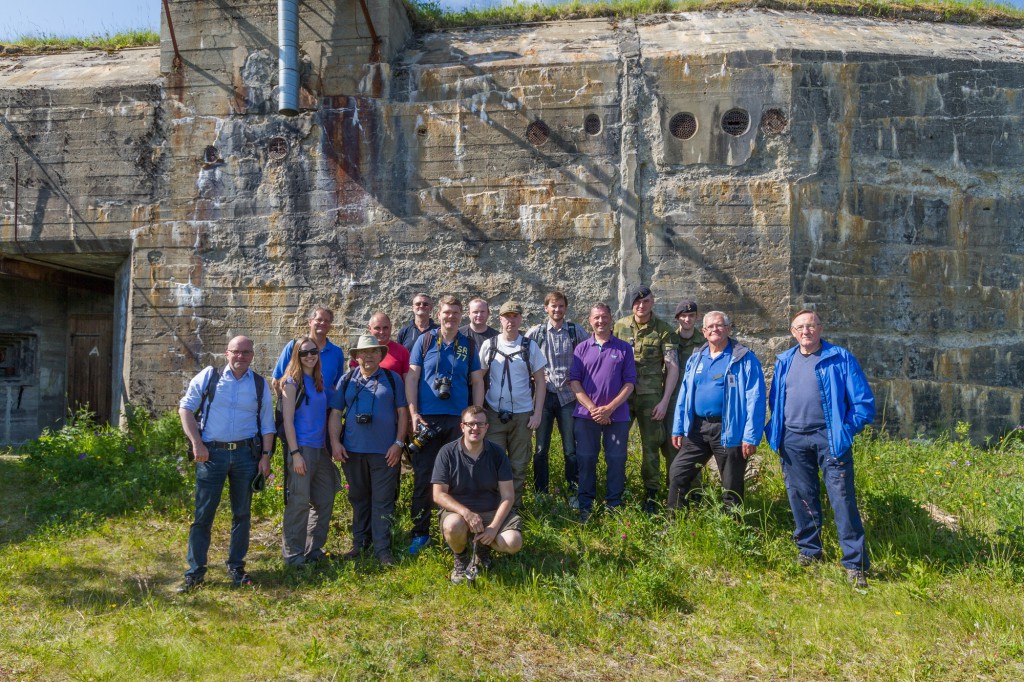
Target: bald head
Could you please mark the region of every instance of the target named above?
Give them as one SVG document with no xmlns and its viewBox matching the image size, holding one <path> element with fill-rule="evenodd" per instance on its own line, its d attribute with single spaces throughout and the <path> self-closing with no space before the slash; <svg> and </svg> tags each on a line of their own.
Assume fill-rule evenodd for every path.
<svg viewBox="0 0 1024 682">
<path fill-rule="evenodd" d="M 248 337 L 239 335 L 233 338 L 229 341 L 225 355 L 230 369 L 236 378 L 240 378 L 246 373 L 253 358 L 253 343 Z"/>
<path fill-rule="evenodd" d="M 368 323 L 368 332 L 375 337 L 380 344 L 387 345 L 391 338 L 392 326 L 390 318 L 383 311 L 377 311 L 371 317 Z"/>
</svg>

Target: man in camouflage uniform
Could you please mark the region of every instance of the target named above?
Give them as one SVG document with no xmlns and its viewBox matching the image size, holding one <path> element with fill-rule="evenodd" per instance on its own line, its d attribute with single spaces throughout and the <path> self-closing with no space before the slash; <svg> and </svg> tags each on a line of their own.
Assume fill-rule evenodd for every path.
<svg viewBox="0 0 1024 682">
<path fill-rule="evenodd" d="M 675 317 L 677 325 L 676 331 L 678 336 L 677 357 L 681 378 L 687 362 L 691 355 L 702 347 L 706 340 L 696 327 L 696 321 L 698 317 L 698 306 L 695 300 L 689 299 L 684 299 L 676 306 Z M 679 380 L 674 390 L 669 405 L 669 415 L 667 419 L 671 420 L 675 413 L 679 390 L 683 382 Z M 675 454 L 676 450 L 671 443 L 671 427 L 666 425 L 666 446 Z M 694 478 L 688 493 L 702 487 L 702 480 L 699 476 Z M 713 466 L 711 462 L 706 466 Z M 671 464 L 672 458 L 667 463 Z"/>
<path fill-rule="evenodd" d="M 631 288 L 627 299 L 632 307 L 632 314 L 617 321 L 614 326 L 614 335 L 630 344 L 633 349 L 637 375 L 636 391 L 629 397 L 630 419 L 637 421 L 642 445 L 642 459 L 641 474 L 645 490 L 644 512 L 651 513 L 656 511 L 661 487 L 660 460 L 663 455 L 666 460 L 666 472 L 676 452 L 671 445 L 670 429 L 665 426 L 665 417 L 672 414 L 671 399 L 679 380 L 678 346 L 681 340 L 670 325 L 653 314 L 654 298 L 650 288 L 644 284 Z"/>
</svg>

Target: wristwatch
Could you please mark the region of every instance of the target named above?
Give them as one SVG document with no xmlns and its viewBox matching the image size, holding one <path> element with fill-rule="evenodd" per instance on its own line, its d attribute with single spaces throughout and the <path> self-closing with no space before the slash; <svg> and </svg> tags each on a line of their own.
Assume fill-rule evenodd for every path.
<svg viewBox="0 0 1024 682">
<path fill-rule="evenodd" d="M 301 448 L 297 448 L 292 450 L 288 453 L 290 455 L 301 454 Z"/>
<path fill-rule="evenodd" d="M 268 457 L 271 455 L 270 451 L 265 450 L 261 452 L 262 456 L 264 456 Z"/>
<path fill-rule="evenodd" d="M 403 441 L 399 440 L 396 439 L 393 444 L 398 446 L 401 447 L 405 447 L 405 443 Z"/>
</svg>

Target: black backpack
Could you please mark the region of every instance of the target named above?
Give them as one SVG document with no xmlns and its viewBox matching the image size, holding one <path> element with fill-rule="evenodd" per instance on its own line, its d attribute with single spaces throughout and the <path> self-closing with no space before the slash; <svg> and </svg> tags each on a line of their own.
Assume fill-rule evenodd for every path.
<svg viewBox="0 0 1024 682">
<path fill-rule="evenodd" d="M 520 349 L 511 354 L 507 354 L 497 349 L 497 342 L 498 336 L 492 337 L 485 342 L 487 371 L 484 378 L 485 394 L 489 388 L 491 371 L 490 373 L 490 367 L 496 355 L 501 354 L 507 361 L 516 355 L 522 355 L 528 371 L 530 387 L 532 392 L 534 388 L 534 381 L 533 372 L 531 371 L 530 356 L 531 339 L 525 335 L 521 335 Z M 505 372 L 510 371 L 507 362 L 503 368 Z"/>
</svg>

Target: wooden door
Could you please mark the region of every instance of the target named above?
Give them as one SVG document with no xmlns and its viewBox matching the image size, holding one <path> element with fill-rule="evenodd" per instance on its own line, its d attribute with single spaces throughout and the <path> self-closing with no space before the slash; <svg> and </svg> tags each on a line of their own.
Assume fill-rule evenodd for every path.
<svg viewBox="0 0 1024 682">
<path fill-rule="evenodd" d="M 68 363 L 68 377 L 67 392 L 69 409 L 74 412 L 84 405 L 95 414 L 99 423 L 110 421 L 112 360 L 113 318 L 105 315 L 72 315 L 69 321 L 70 333 Z"/>
</svg>

